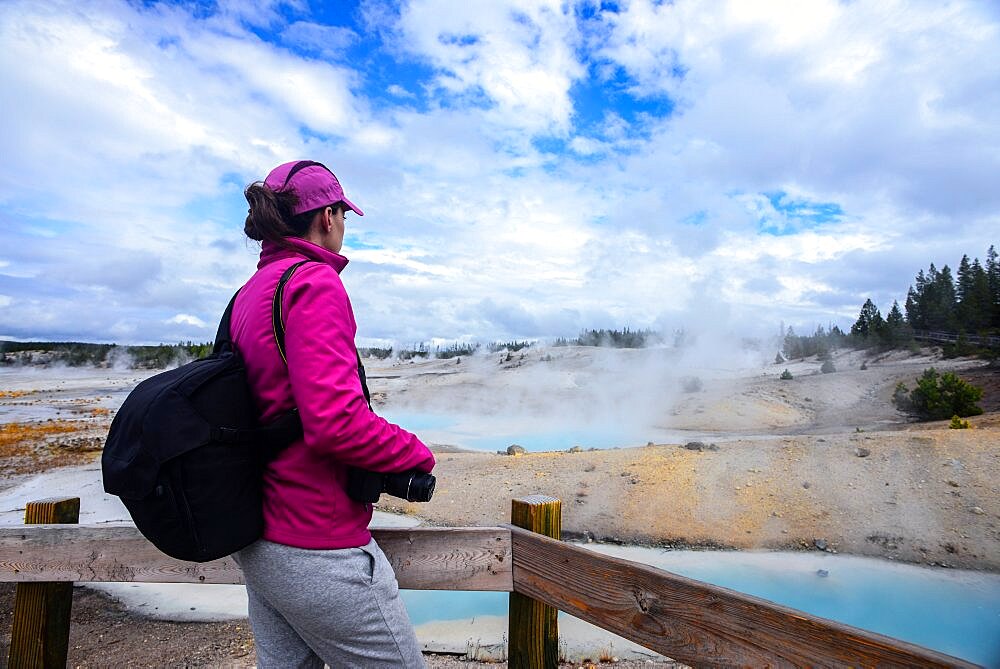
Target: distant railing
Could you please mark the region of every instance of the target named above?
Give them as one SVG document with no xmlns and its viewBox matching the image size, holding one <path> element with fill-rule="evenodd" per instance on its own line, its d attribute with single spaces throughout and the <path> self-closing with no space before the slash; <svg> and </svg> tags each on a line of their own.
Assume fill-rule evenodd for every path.
<svg viewBox="0 0 1000 669">
<path fill-rule="evenodd" d="M 987 336 L 971 335 L 949 332 L 916 330 L 913 333 L 914 338 L 918 340 L 935 342 L 940 343 L 956 343 L 961 342 L 976 346 L 987 347 L 1000 347 L 1000 336 Z"/>
<path fill-rule="evenodd" d="M 559 535 L 560 502 L 549 497 L 535 496 L 513 501 L 512 526 L 498 527 L 377 529 L 372 532 L 395 570 L 400 587 L 414 589 L 510 591 L 509 667 L 555 667 L 558 661 L 557 608 L 674 659 L 696 666 L 877 666 L 972 667 L 970 663 L 925 648 L 800 612 L 768 601 L 564 543 L 545 534 Z M 229 558 L 201 564 L 174 560 L 161 554 L 131 526 L 77 525 L 79 498 L 61 498 L 29 503 L 25 525 L 0 527 L 0 581 L 17 582 L 8 667 L 65 667 L 73 582 L 244 583 L 239 567 Z"/>
</svg>

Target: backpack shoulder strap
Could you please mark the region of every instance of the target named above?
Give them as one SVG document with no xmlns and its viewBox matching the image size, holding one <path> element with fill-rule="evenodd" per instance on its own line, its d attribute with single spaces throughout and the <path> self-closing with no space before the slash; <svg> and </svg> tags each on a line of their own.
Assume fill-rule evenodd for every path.
<svg viewBox="0 0 1000 669">
<path fill-rule="evenodd" d="M 272 302 L 272 328 L 279 352 L 286 365 L 287 361 L 285 350 L 285 331 L 282 310 L 283 293 L 284 287 L 297 268 L 309 261 L 301 261 L 290 266 L 283 274 L 278 283 Z M 356 348 L 357 369 L 364 396 L 370 410 L 371 406 L 370 392 L 367 386 L 365 370 L 359 353 Z"/>
<path fill-rule="evenodd" d="M 360 353 L 356 347 L 357 366 L 359 378 L 366 402 L 370 410 L 372 410 L 370 390 L 367 385 L 366 373 L 361 358 Z"/>
<path fill-rule="evenodd" d="M 285 350 L 285 333 L 284 320 L 282 311 L 283 293 L 285 285 L 290 279 L 297 268 L 309 261 L 301 261 L 290 266 L 282 275 L 277 285 L 272 301 L 272 328 L 279 353 L 284 363 L 287 365 L 287 360 Z"/>
<path fill-rule="evenodd" d="M 217 354 L 226 351 L 232 351 L 234 347 L 231 340 L 230 329 L 231 316 L 235 300 L 240 291 L 238 290 L 232 297 L 223 314 L 217 331 L 213 348 L 213 353 Z"/>
</svg>

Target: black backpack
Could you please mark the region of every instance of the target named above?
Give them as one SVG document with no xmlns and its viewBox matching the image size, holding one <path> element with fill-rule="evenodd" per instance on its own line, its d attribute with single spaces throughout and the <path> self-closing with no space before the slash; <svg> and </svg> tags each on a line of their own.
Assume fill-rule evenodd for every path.
<svg viewBox="0 0 1000 669">
<path fill-rule="evenodd" d="M 140 532 L 161 551 L 174 558 L 204 563 L 230 554 L 257 540 L 262 535 L 262 470 L 267 461 L 303 434 L 297 409 L 267 425 L 259 426 L 258 413 L 248 385 L 244 363 L 228 334 L 235 294 L 222 316 L 212 355 L 145 379 L 127 396 L 111 425 L 102 456 L 104 490 L 121 498 Z M 284 360 L 284 329 L 280 312 L 283 287 L 301 262 L 290 267 L 280 278 L 272 303 L 272 324 L 279 350 Z"/>
</svg>

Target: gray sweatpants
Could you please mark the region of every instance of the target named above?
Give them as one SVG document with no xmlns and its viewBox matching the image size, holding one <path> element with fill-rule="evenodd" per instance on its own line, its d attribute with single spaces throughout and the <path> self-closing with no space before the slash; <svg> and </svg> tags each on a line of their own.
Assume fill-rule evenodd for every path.
<svg viewBox="0 0 1000 669">
<path fill-rule="evenodd" d="M 233 555 L 244 572 L 249 600 L 249 614 L 260 668 L 321 668 L 324 663 L 335 669 L 343 667 L 424 667 L 421 651 L 399 593 L 396 577 L 386 557 L 374 540 L 364 547 L 332 550 L 309 550 L 260 540 Z"/>
</svg>

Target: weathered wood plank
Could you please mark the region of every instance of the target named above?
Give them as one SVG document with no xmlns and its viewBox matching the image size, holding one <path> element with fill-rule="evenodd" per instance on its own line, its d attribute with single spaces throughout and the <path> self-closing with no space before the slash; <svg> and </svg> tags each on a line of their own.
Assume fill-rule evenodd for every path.
<svg viewBox="0 0 1000 669">
<path fill-rule="evenodd" d="M 50 581 L 196 583 L 243 583 L 242 572 L 231 558 L 202 563 L 175 560 L 162 554 L 131 525 L 29 525 L 0 527 L 0 581 L 33 582 Z M 396 528 L 374 529 L 372 533 L 395 569 L 400 587 L 409 589 L 486 590 L 510 592 L 513 588 L 510 534 L 506 528 Z"/>
<path fill-rule="evenodd" d="M 911 644 L 817 617 L 754 597 L 680 576 L 659 569 L 603 555 L 512 527 L 515 590 L 553 605 L 570 614 L 625 637 L 672 658 L 696 666 L 809 666 L 813 667 L 874 666 L 969 667 L 976 665 Z"/>
<path fill-rule="evenodd" d="M 372 529 L 373 535 L 394 568 L 401 588 L 410 589 L 495 591 L 508 592 L 513 591 L 512 560 L 510 533 L 506 528 L 472 528 L 448 528 Z"/>
<path fill-rule="evenodd" d="M 508 664 L 511 669 L 555 669 L 558 665 L 558 609 L 519 592 L 512 592 L 509 597 L 508 646 Z M 515 526 L 556 539 L 561 539 L 561 500 L 541 495 L 532 495 L 512 500 L 511 523 Z"/>
<path fill-rule="evenodd" d="M 198 583 L 242 583 L 242 573 L 230 558 L 206 563 L 195 563 L 171 559 L 160 552 L 142 536 L 133 525 L 80 525 L 74 526 L 40 525 L 0 527 L 0 580 L 28 582 L 35 581 Z"/>
<path fill-rule="evenodd" d="M 62 582 L 17 583 L 16 589 L 8 659 L 9 669 L 27 669 L 65 667 L 68 653 L 70 618 L 72 603 L 72 583 Z M 77 523 L 79 518 L 80 497 L 64 497 L 46 499 L 27 503 L 25 511 L 25 524 Z"/>
</svg>

